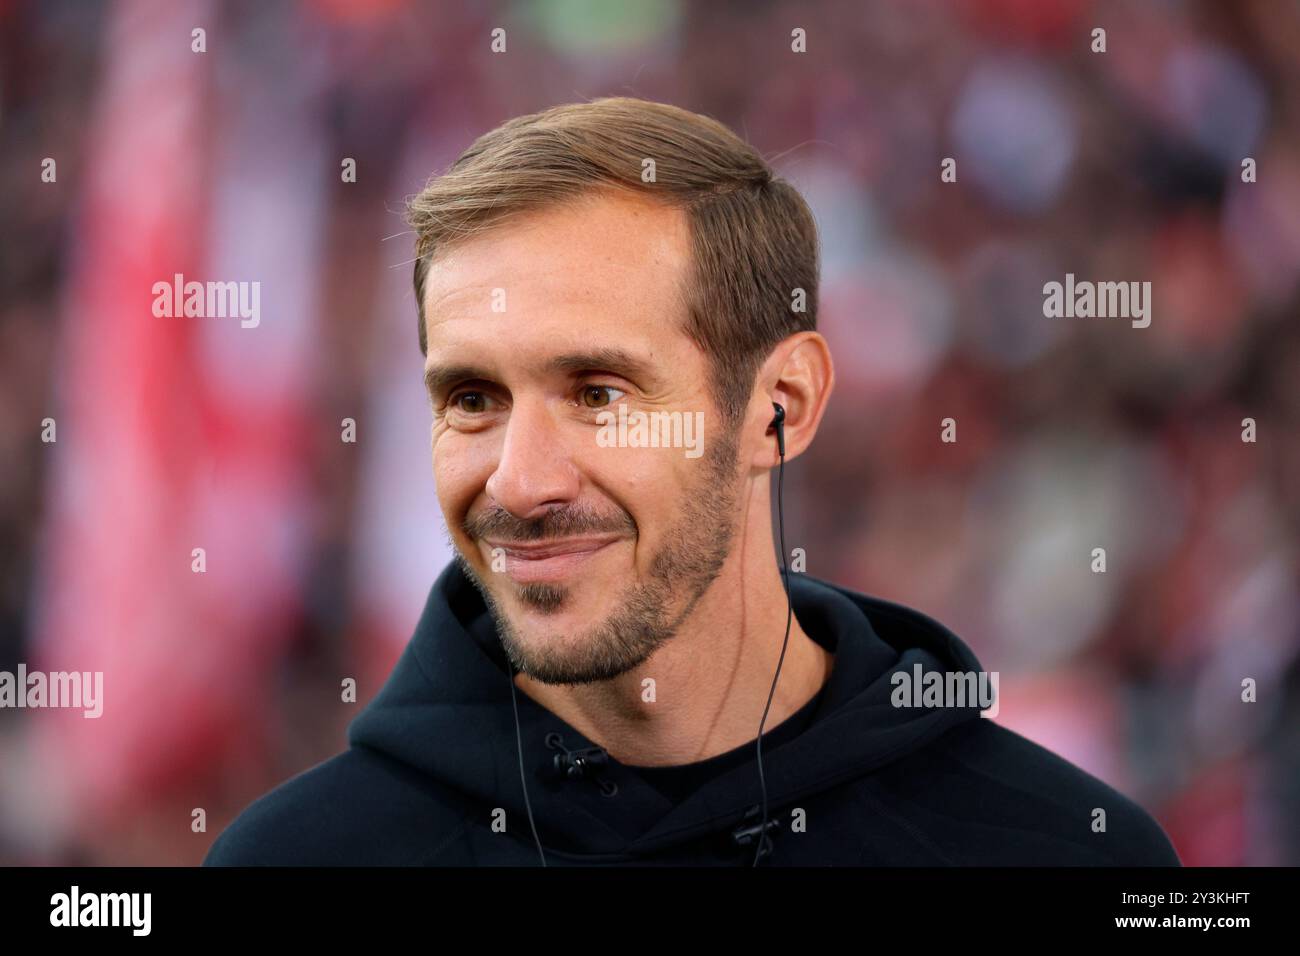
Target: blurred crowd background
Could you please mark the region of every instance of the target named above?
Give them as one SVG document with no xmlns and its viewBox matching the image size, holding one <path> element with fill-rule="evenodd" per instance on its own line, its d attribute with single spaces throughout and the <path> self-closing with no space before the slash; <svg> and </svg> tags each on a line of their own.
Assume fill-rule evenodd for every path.
<svg viewBox="0 0 1300 956">
<path fill-rule="evenodd" d="M 640 95 L 712 115 L 748 138 L 810 200 L 824 241 L 821 327 L 834 349 L 839 381 L 822 434 L 786 477 L 787 537 L 808 552 L 808 573 L 914 606 L 950 625 L 1001 678 L 1001 723 L 1076 762 L 1151 810 L 1189 865 L 1300 864 L 1300 5 L 1259 0 L 869 2 L 409 2 L 405 0 L 40 2 L 0 2 L 0 669 L 104 670 L 105 714 L 0 709 L 0 864 L 195 864 L 232 816 L 271 786 L 343 749 L 345 728 L 386 678 L 448 553 L 433 488 L 403 201 L 482 133 L 514 115 L 604 95 Z M 150 287 L 173 276 L 261 282 L 261 321 L 155 318 Z M 1077 279 L 1152 282 L 1153 321 L 1043 317 L 1043 285 Z M 358 702 L 340 702 L 344 676 L 358 679 Z M 940 182 L 942 158 L 957 158 L 957 183 Z M 945 417 L 957 420 L 957 443 L 938 441 Z M 357 443 L 340 441 L 342 419 L 356 419 Z M 506 29 L 507 52 L 490 52 L 493 28 Z M 193 548 L 206 549 L 206 574 L 191 573 Z M 806 30 L 807 53 L 791 52 L 793 29 Z M 1257 701 L 1242 703 L 1242 679 L 1257 681 Z M 1094 27 L 1106 29 L 1106 53 L 1092 52 Z M 341 181 L 343 159 L 356 160 L 356 183 Z M 1258 440 L 1242 442 L 1243 418 L 1255 419 Z M 1245 157 L 1256 160 L 1257 182 L 1241 181 Z M 205 29 L 206 53 L 192 52 L 193 28 Z M 57 441 L 42 442 L 43 419 L 55 419 Z M 42 182 L 43 159 L 56 160 L 56 181 Z"/>
</svg>

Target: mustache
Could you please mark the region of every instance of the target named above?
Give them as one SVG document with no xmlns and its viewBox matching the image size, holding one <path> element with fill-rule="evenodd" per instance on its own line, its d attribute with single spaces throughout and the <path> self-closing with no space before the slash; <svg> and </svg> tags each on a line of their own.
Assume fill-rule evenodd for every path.
<svg viewBox="0 0 1300 956">
<path fill-rule="evenodd" d="M 520 519 L 498 505 L 493 505 L 473 516 L 467 516 L 460 527 L 472 541 L 486 536 L 513 541 L 533 541 L 555 537 L 565 537 L 595 533 L 636 533 L 637 527 L 630 514 L 621 510 L 616 514 L 604 514 L 581 506 L 564 506 L 556 508 L 535 519 Z"/>
</svg>

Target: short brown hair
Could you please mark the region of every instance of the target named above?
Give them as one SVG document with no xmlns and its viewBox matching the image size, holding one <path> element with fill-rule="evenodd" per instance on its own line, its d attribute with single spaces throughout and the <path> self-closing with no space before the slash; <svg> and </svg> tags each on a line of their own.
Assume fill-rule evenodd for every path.
<svg viewBox="0 0 1300 956">
<path fill-rule="evenodd" d="M 448 245 L 481 232 L 515 212 L 557 204 L 601 188 L 626 188 L 687 211 L 693 252 L 692 274 L 686 279 L 687 333 L 710 359 L 717 379 L 713 392 L 723 418 L 732 423 L 744 412 L 758 367 L 774 346 L 789 334 L 816 328 L 819 244 L 812 213 L 795 188 L 778 177 L 754 149 L 717 120 L 670 105 L 635 98 L 616 97 L 563 105 L 511 119 L 477 139 L 441 176 L 435 176 L 407 205 L 407 219 L 416 232 L 415 288 L 421 353 L 428 353 L 423 300 L 425 280 L 431 259 Z M 643 160 L 654 160 L 654 182 L 643 181 Z M 803 290 L 802 311 L 793 310 L 797 290 Z"/>
</svg>

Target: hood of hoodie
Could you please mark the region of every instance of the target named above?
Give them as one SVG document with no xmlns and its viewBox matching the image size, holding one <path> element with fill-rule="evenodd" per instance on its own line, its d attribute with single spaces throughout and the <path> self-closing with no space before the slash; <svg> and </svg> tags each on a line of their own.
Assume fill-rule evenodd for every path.
<svg viewBox="0 0 1300 956">
<path fill-rule="evenodd" d="M 520 773 L 520 746 L 533 820 L 548 857 L 613 860 L 634 859 L 716 832 L 733 831 L 758 811 L 760 789 L 755 761 L 723 772 L 677 804 L 606 754 L 604 765 L 575 776 L 557 769 L 556 755 L 581 750 L 604 750 L 522 692 L 517 690 L 518 736 L 507 660 L 482 597 L 454 561 L 436 579 L 413 636 L 382 689 L 348 728 L 349 745 L 374 750 L 489 808 L 503 807 L 511 819 L 526 819 L 527 811 Z M 835 787 L 918 750 L 954 726 L 980 717 L 977 701 L 963 707 L 901 707 L 891 704 L 896 672 L 917 673 L 981 670 L 971 650 L 944 626 L 909 608 L 863 595 L 802 574 L 790 574 L 791 602 L 803 630 L 835 655 L 833 668 L 811 723 L 799 735 L 762 754 L 770 815 L 789 802 Z"/>
</svg>

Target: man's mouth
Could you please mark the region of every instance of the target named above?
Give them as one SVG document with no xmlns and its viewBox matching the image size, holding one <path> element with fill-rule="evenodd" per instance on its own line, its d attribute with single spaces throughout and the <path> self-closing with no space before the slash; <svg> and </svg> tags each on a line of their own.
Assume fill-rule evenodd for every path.
<svg viewBox="0 0 1300 956">
<path fill-rule="evenodd" d="M 596 555 L 621 538 L 615 535 L 605 535 L 520 542 L 495 541 L 483 538 L 483 543 L 494 553 L 499 547 L 505 557 L 505 573 L 517 583 L 526 583 L 559 580 L 572 573 Z"/>
</svg>

